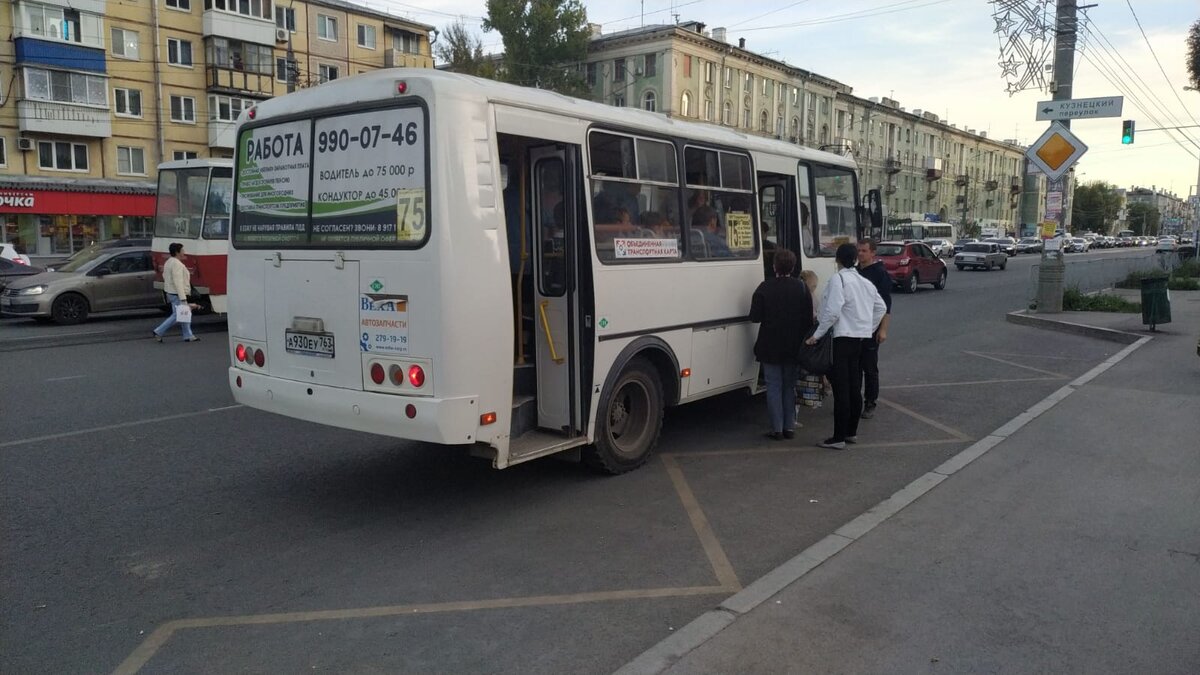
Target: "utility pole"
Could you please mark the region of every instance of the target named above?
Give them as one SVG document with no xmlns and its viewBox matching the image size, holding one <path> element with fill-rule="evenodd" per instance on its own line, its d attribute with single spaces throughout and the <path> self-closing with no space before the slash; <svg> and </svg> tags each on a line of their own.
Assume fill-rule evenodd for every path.
<svg viewBox="0 0 1200 675">
<path fill-rule="evenodd" d="M 1071 100 L 1072 92 L 1077 23 L 1077 0 L 1057 0 L 1056 19 L 1053 101 Z M 1048 251 L 1044 246 L 1039 270 L 1036 302 L 1038 312 L 1056 313 L 1061 312 L 1064 286 L 1065 266 L 1061 251 Z M 1066 191 L 1067 180 L 1063 178 L 1060 183 L 1060 210 L 1058 216 L 1058 222 L 1065 238 L 1067 218 L 1066 200 L 1061 198 Z M 1060 120 L 1069 129 L 1070 120 Z M 1048 186 L 1047 199 L 1052 191 Z"/>
</svg>

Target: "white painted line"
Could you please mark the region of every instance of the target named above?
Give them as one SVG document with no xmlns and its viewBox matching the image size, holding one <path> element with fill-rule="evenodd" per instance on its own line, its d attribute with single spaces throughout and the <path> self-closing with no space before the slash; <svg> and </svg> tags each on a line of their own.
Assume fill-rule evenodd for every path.
<svg viewBox="0 0 1200 675">
<path fill-rule="evenodd" d="M 71 376 L 67 376 L 51 378 L 47 378 L 44 382 L 58 382 L 78 379 L 82 379 L 88 377 L 85 375 L 75 375 Z"/>
<path fill-rule="evenodd" d="M 40 442 L 96 433 L 118 429 L 204 415 L 244 407 L 238 404 L 217 408 L 212 408 L 205 410 L 131 421 L 81 430 L 40 436 L 0 443 L 0 448 L 5 448 L 36 443 Z"/>
<path fill-rule="evenodd" d="M 1076 388 L 1067 384 L 985 437 L 840 528 L 835 532 L 753 583 L 721 604 L 722 610 L 710 611 L 687 625 L 677 633 L 655 645 L 617 671 L 614 675 L 656 675 L 666 670 L 685 655 L 716 635 L 742 615 L 774 596 L 764 592 L 773 587 L 778 593 L 928 492 L 946 479 L 1006 440 L 1012 434 L 1074 392 Z M 1143 337 L 1091 371 L 1100 374 L 1149 341 L 1150 337 Z M 884 404 L 900 407 L 882 400 Z"/>
<path fill-rule="evenodd" d="M 91 335 L 95 335 L 108 333 L 108 331 L 88 331 L 84 332 L 80 332 L 62 333 L 50 335 L 44 335 L 24 337 L 0 339 L 0 342 L 6 342 L 32 340 L 50 340 L 58 338 Z"/>
</svg>

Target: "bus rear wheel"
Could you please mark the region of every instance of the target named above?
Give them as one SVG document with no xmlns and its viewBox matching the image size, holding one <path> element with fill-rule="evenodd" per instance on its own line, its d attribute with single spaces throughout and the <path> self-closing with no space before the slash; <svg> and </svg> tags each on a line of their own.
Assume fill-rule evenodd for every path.
<svg viewBox="0 0 1200 675">
<path fill-rule="evenodd" d="M 661 428 L 664 408 L 662 386 L 656 371 L 652 365 L 643 359 L 635 359 L 625 368 L 601 403 L 595 444 L 584 449 L 583 461 L 594 470 L 616 475 L 636 469 L 647 461 L 657 442 Z"/>
</svg>

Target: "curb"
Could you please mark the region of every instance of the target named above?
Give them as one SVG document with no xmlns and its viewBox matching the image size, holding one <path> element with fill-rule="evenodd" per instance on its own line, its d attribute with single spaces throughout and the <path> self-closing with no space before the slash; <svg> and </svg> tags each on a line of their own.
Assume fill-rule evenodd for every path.
<svg viewBox="0 0 1200 675">
<path fill-rule="evenodd" d="M 1033 314 L 1026 310 L 1020 310 L 1007 313 L 1006 320 L 1011 323 L 1043 329 L 1096 338 L 1123 344 L 1133 344 L 1144 337 L 1134 333 L 1070 322 Z"/>
<path fill-rule="evenodd" d="M 1153 338 L 1124 332 L 1025 316 L 1013 321 L 1014 312 L 1008 315 L 1010 321 L 1056 330 L 1063 330 L 1128 344 L 1124 349 L 1049 395 L 997 429 L 842 526 L 832 533 L 720 603 L 718 607 L 703 614 L 624 665 L 613 675 L 657 675 L 669 669 L 689 653 L 713 638 L 740 618 L 788 587 L 899 512 L 954 474 L 1002 443 L 1026 425 L 1064 400 L 1078 389 L 1126 358 Z M 1061 324 L 1069 328 L 1056 328 L 1052 324 Z M 1101 331 L 1095 334 L 1082 329 Z"/>
</svg>

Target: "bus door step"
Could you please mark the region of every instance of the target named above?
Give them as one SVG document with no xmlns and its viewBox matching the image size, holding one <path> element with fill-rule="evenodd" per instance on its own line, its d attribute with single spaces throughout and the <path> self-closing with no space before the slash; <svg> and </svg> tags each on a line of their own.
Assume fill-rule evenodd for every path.
<svg viewBox="0 0 1200 675">
<path fill-rule="evenodd" d="M 536 398 L 531 395 L 515 395 L 513 399 L 512 414 L 510 426 L 510 438 L 515 439 L 536 428 L 537 424 L 537 407 Z"/>
</svg>

